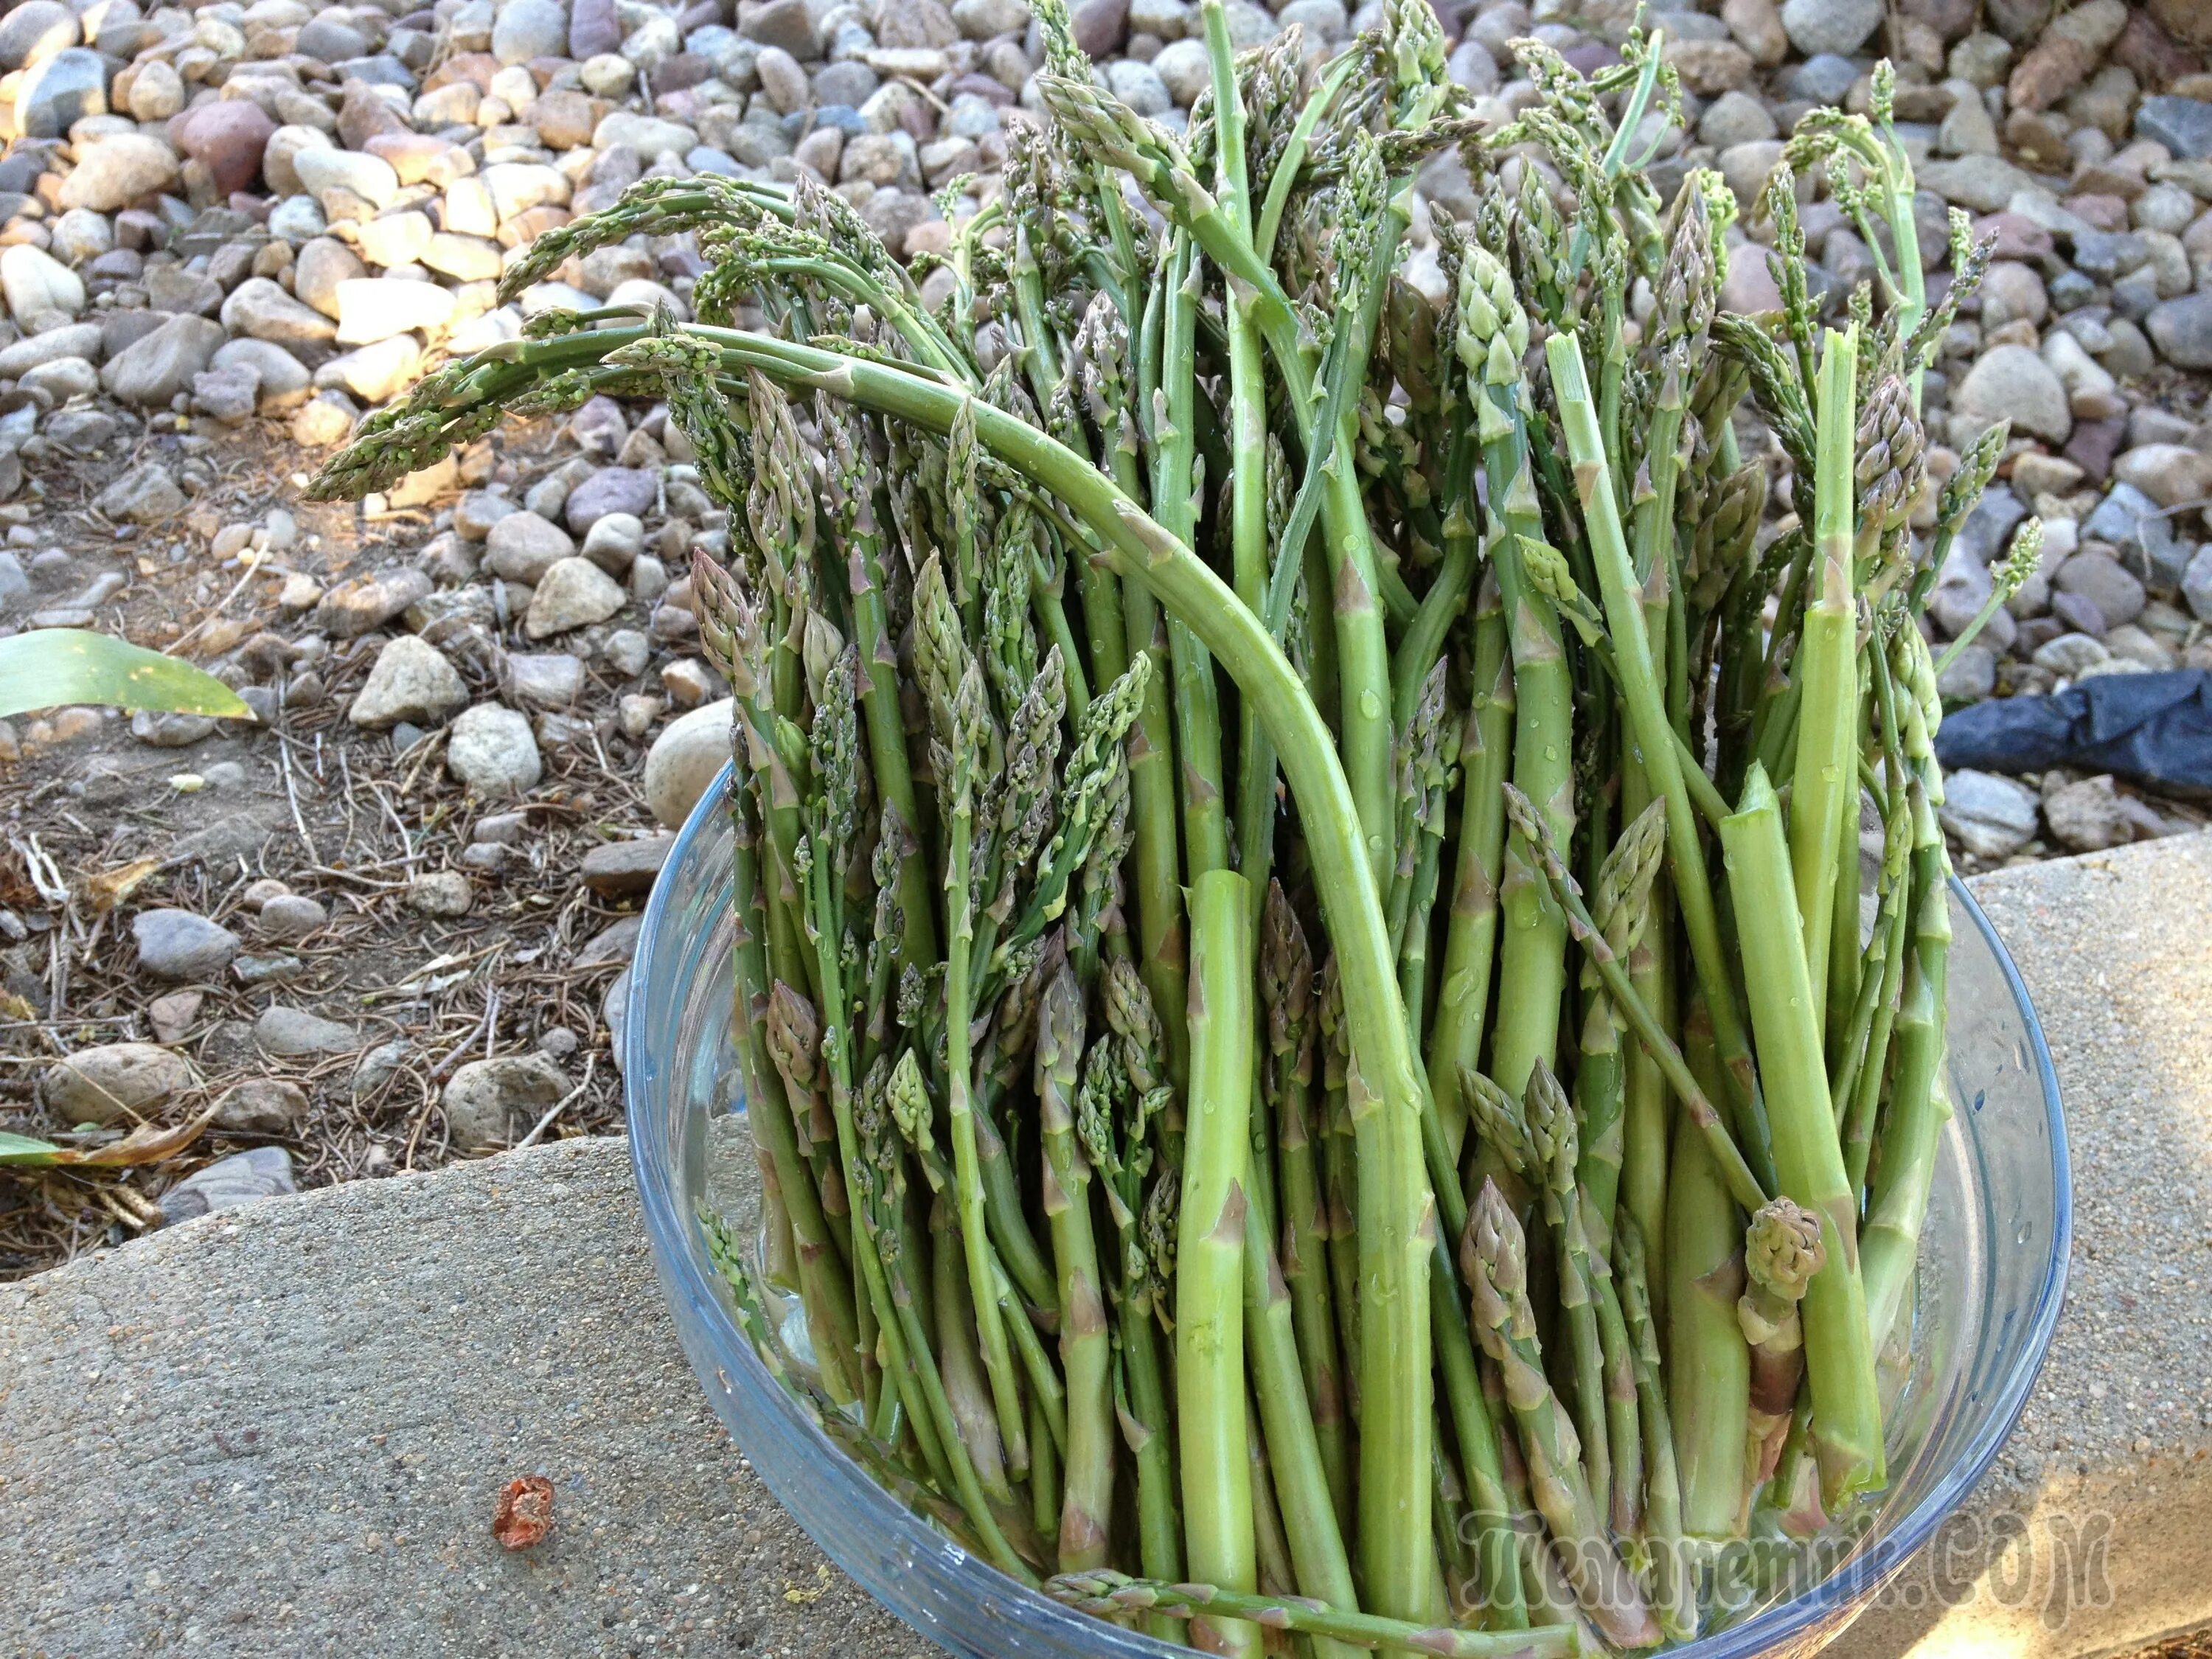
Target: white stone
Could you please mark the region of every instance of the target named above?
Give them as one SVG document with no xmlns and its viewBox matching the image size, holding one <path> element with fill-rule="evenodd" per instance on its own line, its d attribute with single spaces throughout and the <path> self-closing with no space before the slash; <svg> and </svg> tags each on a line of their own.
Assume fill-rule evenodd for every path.
<svg viewBox="0 0 2212 1659">
<path fill-rule="evenodd" d="M 495 703 L 480 703 L 464 711 L 453 722 L 447 742 L 447 763 L 450 774 L 470 788 L 488 795 L 514 794 L 536 785 L 542 775 L 542 762 L 529 719 L 519 711 Z"/>
<path fill-rule="evenodd" d="M 403 720 L 424 726 L 441 720 L 467 706 L 468 690 L 457 671 L 437 648 L 412 635 L 398 635 L 385 646 L 348 711 L 352 724 L 372 729 L 386 728 Z"/>
<path fill-rule="evenodd" d="M 605 620 L 617 613 L 628 600 L 623 589 L 605 571 L 582 557 L 573 556 L 556 561 L 536 586 L 525 620 L 525 632 L 534 641 Z"/>
<path fill-rule="evenodd" d="M 340 344 L 371 344 L 410 331 L 439 331 L 451 325 L 456 304 L 453 292 L 436 283 L 388 277 L 353 279 L 338 283 L 339 320 L 336 337 Z"/>
<path fill-rule="evenodd" d="M 362 152 L 313 149 L 299 150 L 291 161 L 304 191 L 319 198 L 325 191 L 337 187 L 349 191 L 380 210 L 390 204 L 400 188 L 396 171 L 380 158 Z"/>
<path fill-rule="evenodd" d="M 63 209 L 85 208 L 104 212 L 116 211 L 143 195 L 169 188 L 179 177 L 179 160 L 174 151 L 161 139 L 133 131 L 106 136 L 84 151 L 76 167 L 62 183 L 59 198 Z"/>
<path fill-rule="evenodd" d="M 84 283 L 70 268 L 40 248 L 20 242 L 0 252 L 0 292 L 3 292 L 9 313 L 20 326 L 28 327 L 35 319 L 62 313 L 72 319 L 82 312 L 87 297 Z"/>
<path fill-rule="evenodd" d="M 643 782 L 647 803 L 657 821 L 668 829 L 679 829 L 732 753 L 734 700 L 726 698 L 694 708 L 669 724 L 655 739 L 647 756 Z"/>
</svg>

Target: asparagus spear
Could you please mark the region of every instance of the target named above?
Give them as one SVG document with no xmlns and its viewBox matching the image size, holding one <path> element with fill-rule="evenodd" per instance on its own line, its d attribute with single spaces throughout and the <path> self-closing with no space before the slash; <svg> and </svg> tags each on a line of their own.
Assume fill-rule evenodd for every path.
<svg viewBox="0 0 2212 1659">
<path fill-rule="evenodd" d="M 1182 1619 L 1231 1616 L 1249 1621 L 1262 1628 L 1322 1638 L 1357 1649 L 1400 1650 L 1449 1659 L 1571 1659 L 1583 1650 L 1573 1626 L 1556 1626 L 1505 1633 L 1431 1627 L 1339 1609 L 1310 1598 L 1261 1596 L 1201 1583 L 1172 1583 L 1133 1579 L 1114 1571 L 1065 1575 L 1047 1583 L 1046 1592 L 1073 1606 L 1105 1616 L 1155 1611 Z"/>
<path fill-rule="evenodd" d="M 1200 877 L 1190 891 L 1193 939 L 1190 1015 L 1192 1061 L 1175 1296 L 1176 1371 L 1183 1507 L 1190 1570 L 1206 1581 L 1249 1591 L 1257 1584 L 1250 1471 L 1246 1452 L 1243 1282 L 1249 1176 L 1247 1121 L 1252 1082 L 1252 913 L 1242 876 L 1218 869 Z M 1257 1653 L 1258 1632 L 1245 1621 L 1208 1618 L 1200 1640 L 1216 1652 Z"/>
<path fill-rule="evenodd" d="M 1048 981 L 1039 1011 L 1036 1046 L 1036 1087 L 1044 1158 L 1042 1206 L 1051 1227 L 1058 1274 L 1061 1359 L 1066 1382 L 1067 1447 L 1061 1511 L 1057 1518 L 1058 1558 L 1063 1572 L 1102 1565 L 1107 1560 L 1114 1473 L 1109 1371 L 1110 1352 L 1097 1255 L 1091 1226 L 1091 1169 L 1074 1135 L 1074 1109 L 1083 1045 L 1084 1002 L 1073 970 L 1063 957 Z"/>
<path fill-rule="evenodd" d="M 1472 1296 L 1470 1316 L 1475 1337 L 1504 1375 L 1505 1398 L 1518 1426 L 1535 1500 L 1560 1550 L 1561 1560 L 1583 1611 L 1609 1643 L 1628 1648 L 1656 1646 L 1662 1638 L 1641 1590 L 1613 1549 L 1589 1484 L 1575 1428 L 1546 1379 L 1533 1309 L 1528 1300 L 1526 1243 L 1519 1222 L 1493 1182 L 1486 1182 L 1472 1210 L 1461 1247 L 1461 1269 Z"/>
<path fill-rule="evenodd" d="M 1826 1248 L 1819 1219 L 1784 1197 L 1771 1201 L 1752 1218 L 1743 1249 L 1747 1285 L 1738 1304 L 1738 1316 L 1751 1355 L 1748 1427 L 1747 1500 L 1773 1475 L 1790 1423 L 1803 1370 L 1802 1330 L 1798 1308 L 1811 1279 L 1826 1263 Z"/>
<path fill-rule="evenodd" d="M 1809 975 L 1778 805 L 1763 768 L 1754 763 L 1739 811 L 1721 826 L 1744 963 L 1747 992 L 1772 1107 L 1776 1161 L 1784 1194 L 1819 1216 L 1827 1261 L 1808 1284 L 1803 1310 L 1807 1370 L 1814 1399 L 1813 1443 L 1821 1470 L 1823 1495 L 1831 1504 L 1884 1484 L 1886 1460 L 1863 1285 L 1859 1273 L 1856 1207 L 1842 1159 L 1809 985 Z"/>
</svg>

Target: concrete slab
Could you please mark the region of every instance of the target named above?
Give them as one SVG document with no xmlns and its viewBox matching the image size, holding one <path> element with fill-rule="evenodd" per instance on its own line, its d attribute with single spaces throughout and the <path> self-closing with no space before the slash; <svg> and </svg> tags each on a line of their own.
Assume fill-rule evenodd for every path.
<svg viewBox="0 0 2212 1659">
<path fill-rule="evenodd" d="M 910 1656 L 934 1651 L 834 1571 L 775 1505 L 708 1413 L 667 1323 L 639 1228 L 623 1143 L 578 1140 L 422 1176 L 331 1188 L 205 1218 L 0 1292 L 0 1533 L 29 1566 L 0 1575 L 0 1646 L 36 1656 L 374 1653 L 383 1659 L 458 1653 Z M 2212 836 L 1992 875 L 1976 884 L 2042 1008 L 2077 1144 L 2078 1249 L 2071 1299 L 2045 1378 L 2013 1442 L 1960 1523 L 1835 1650 L 1850 1659 L 2088 1659 L 2212 1618 Z M 489 1533 L 498 1492 L 520 1474 L 544 1474 L 556 1488 L 555 1533 L 534 1551 L 507 1553 Z"/>
</svg>

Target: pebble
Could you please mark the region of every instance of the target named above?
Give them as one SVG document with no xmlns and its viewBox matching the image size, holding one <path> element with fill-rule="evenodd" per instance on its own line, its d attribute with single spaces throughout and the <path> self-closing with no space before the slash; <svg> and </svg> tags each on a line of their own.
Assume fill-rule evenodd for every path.
<svg viewBox="0 0 2212 1659">
<path fill-rule="evenodd" d="M 466 915 L 472 906 L 473 894 L 466 876 L 457 871 L 441 871 L 416 875 L 409 884 L 403 898 L 407 907 L 418 914 L 441 919 L 455 918 Z"/>
<path fill-rule="evenodd" d="M 578 556 L 556 559 L 535 586 L 525 622 L 525 631 L 532 640 L 539 640 L 605 620 L 617 613 L 628 601 L 624 590 L 596 564 Z"/>
<path fill-rule="evenodd" d="M 96 509 L 111 520 L 149 525 L 172 518 L 184 511 L 185 498 L 169 470 L 157 461 L 146 461 L 121 475 L 94 500 Z"/>
<path fill-rule="evenodd" d="M 429 595 L 433 586 L 425 573 L 411 568 L 399 568 L 346 581 L 327 590 L 313 612 L 317 631 L 336 638 L 352 638 L 380 628 Z"/>
<path fill-rule="evenodd" d="M 659 498 L 659 481 L 654 473 L 638 469 L 606 466 L 595 471 L 568 492 L 563 509 L 564 521 L 571 533 L 586 535 L 599 519 L 612 514 L 625 514 L 641 519 L 652 511 Z"/>
<path fill-rule="evenodd" d="M 584 685 L 584 665 L 580 659 L 567 653 L 514 653 L 507 655 L 511 691 L 518 701 L 546 708 L 566 708 L 575 702 Z"/>
<path fill-rule="evenodd" d="M 122 1042 L 82 1049 L 50 1066 L 40 1079 L 40 1098 L 58 1125 L 73 1127 L 80 1124 L 127 1127 L 155 1116 L 163 1107 L 197 1087 L 200 1078 L 187 1058 L 163 1047 L 141 1042 Z"/>
<path fill-rule="evenodd" d="M 2109 555 L 2089 550 L 2075 554 L 2060 565 L 2051 580 L 2061 592 L 2078 594 L 2092 601 L 2107 627 L 2132 623 L 2142 611 L 2148 598 L 2143 582 Z"/>
<path fill-rule="evenodd" d="M 314 898 L 289 893 L 271 899 L 258 912 L 259 932 L 272 939 L 301 939 L 320 930 L 329 921 L 326 908 Z"/>
<path fill-rule="evenodd" d="M 2160 356 L 2177 367 L 2191 369 L 2212 369 L 2212 292 L 2200 292 L 2168 300 L 2152 307 L 2144 320 L 2145 328 Z"/>
<path fill-rule="evenodd" d="M 2067 392 L 2056 372 L 2033 349 L 2019 343 L 1996 346 L 1982 356 L 1957 389 L 1954 403 L 1960 412 L 1985 427 L 2009 418 L 2014 430 L 2062 443 L 2069 434 L 2074 422 Z"/>
<path fill-rule="evenodd" d="M 298 1084 L 282 1078 L 246 1079 L 227 1091 L 217 1103 L 214 1121 L 216 1127 L 234 1133 L 279 1135 L 295 1133 L 305 1125 L 312 1110 L 308 1094 Z"/>
<path fill-rule="evenodd" d="M 487 565 L 495 574 L 508 580 L 536 586 L 556 562 L 575 554 L 576 542 L 557 525 L 530 510 L 509 511 L 489 527 L 487 536 Z"/>
<path fill-rule="evenodd" d="M 603 897 L 635 897 L 649 891 L 676 842 L 673 834 L 602 843 L 585 853 L 579 872 L 585 885 Z"/>
<path fill-rule="evenodd" d="M 2021 849 L 2035 835 L 2039 823 L 2037 798 L 2029 789 L 2010 779 L 1986 772 L 1964 769 L 1947 775 L 1945 781 L 1946 800 L 1938 813 L 1943 827 L 1974 856 L 1990 861 L 2002 859 Z"/>
<path fill-rule="evenodd" d="M 2126 844 L 2135 839 L 2134 826 L 2109 775 L 2068 783 L 2047 793 L 2041 805 L 2053 839 L 2073 853 L 2094 852 Z"/>
<path fill-rule="evenodd" d="M 165 1223 L 171 1224 L 296 1191 L 290 1154 L 282 1146 L 264 1146 L 222 1158 L 197 1171 L 161 1194 L 158 1200 Z"/>
<path fill-rule="evenodd" d="M 643 552 L 645 544 L 643 522 L 635 514 L 617 511 L 600 517 L 590 526 L 580 550 L 583 556 L 616 577 L 623 576 Z"/>
<path fill-rule="evenodd" d="M 360 1038 L 354 1028 L 298 1008 L 279 1004 L 270 1006 L 258 1018 L 253 1025 L 253 1040 L 263 1052 L 281 1058 L 297 1058 L 327 1053 L 349 1052 L 360 1047 Z"/>
<path fill-rule="evenodd" d="M 479 703 L 462 712 L 453 723 L 447 744 L 446 766 L 456 780 L 479 793 L 494 796 L 518 793 L 536 785 L 542 775 L 543 763 L 529 720 L 520 713 L 495 703 Z"/>
<path fill-rule="evenodd" d="M 681 827 L 723 766 L 732 760 L 734 700 L 726 698 L 690 709 L 673 721 L 655 739 L 646 758 L 643 788 L 648 809 L 658 822 L 671 830 Z"/>
<path fill-rule="evenodd" d="M 210 365 L 216 350 L 226 342 L 223 326 L 213 319 L 194 315 L 175 315 L 109 360 L 101 371 L 101 384 L 118 401 L 146 407 L 165 407 Z"/>
<path fill-rule="evenodd" d="M 549 1057 L 538 1053 L 471 1061 L 459 1067 L 445 1088 L 443 1103 L 447 1130 L 455 1149 L 466 1152 L 482 1152 L 520 1139 L 546 1109 L 564 1097 L 572 1087 L 566 1073 Z"/>
<path fill-rule="evenodd" d="M 159 908 L 140 912 L 132 921 L 132 932 L 140 969 L 155 978 L 174 981 L 206 981 L 219 975 L 239 951 L 240 940 L 232 931 L 195 913 L 179 908 Z"/>
</svg>

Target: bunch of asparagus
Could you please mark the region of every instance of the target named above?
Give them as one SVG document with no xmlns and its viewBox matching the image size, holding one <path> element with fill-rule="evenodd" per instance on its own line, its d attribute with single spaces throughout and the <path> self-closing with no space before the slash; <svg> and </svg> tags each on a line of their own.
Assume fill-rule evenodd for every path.
<svg viewBox="0 0 2212 1659">
<path fill-rule="evenodd" d="M 702 634 L 734 690 L 738 1029 L 768 1218 L 759 1260 L 708 1220 L 750 1333 L 842 1446 L 979 1554 L 1080 1606 L 1215 1651 L 1569 1652 L 1585 1641 L 1636 1650 L 1697 1635 L 1714 1553 L 1756 1528 L 1815 1528 L 1886 1482 L 1881 1352 L 1908 1344 L 1914 1260 L 1941 1129 L 1947 906 L 1936 671 L 1918 621 L 1937 567 L 2002 453 L 2001 430 L 1936 478 L 1917 412 L 1922 370 L 1984 259 L 1954 216 L 1953 283 L 1931 305 L 1883 76 L 1870 118 L 1816 112 L 1765 192 L 1784 310 L 1753 319 L 1718 311 L 1734 199 L 1704 172 L 1659 202 L 1635 147 L 1680 96 L 1651 39 L 1594 77 L 1522 42 L 1541 98 L 1503 128 L 1469 117 L 1424 0 L 1389 0 L 1381 26 L 1330 62 L 1284 38 L 1236 57 L 1216 0 L 1202 7 L 1213 82 L 1178 136 L 1117 104 L 1073 45 L 1061 0 L 1041 0 L 1048 125 L 1017 127 L 1004 186 L 957 228 L 939 309 L 834 192 L 704 178 L 641 183 L 615 209 L 543 235 L 504 279 L 511 296 L 598 246 L 691 231 L 709 258 L 690 324 L 620 311 L 539 314 L 524 339 L 440 370 L 331 464 L 319 494 L 371 490 L 518 413 L 565 410 L 599 392 L 660 398 L 730 521 L 694 570 Z M 1819 172 L 1881 265 L 1827 332 L 1804 285 L 1796 175 Z M 1478 191 L 1470 222 L 1437 218 L 1428 289 L 1412 280 L 1413 173 L 1459 145 Z M 803 1310 L 805 1340 L 784 1351 L 770 1292 Z M 2033 526 L 2000 574 L 2016 586 L 2033 562 Z M 1863 901 L 1862 823 L 1880 866 Z"/>
</svg>

